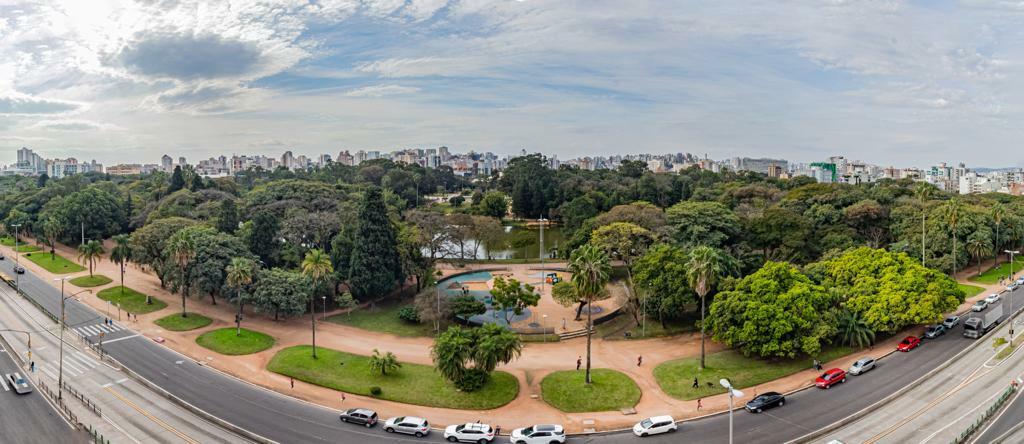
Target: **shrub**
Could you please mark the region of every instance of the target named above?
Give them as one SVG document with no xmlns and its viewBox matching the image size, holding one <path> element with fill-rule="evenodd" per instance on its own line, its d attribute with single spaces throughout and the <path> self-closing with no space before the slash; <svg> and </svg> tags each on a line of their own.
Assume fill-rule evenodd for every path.
<svg viewBox="0 0 1024 444">
<path fill-rule="evenodd" d="M 382 389 L 378 386 L 374 386 L 370 388 L 370 394 L 374 396 L 378 396 L 382 394 Z"/>
<path fill-rule="evenodd" d="M 411 323 L 418 323 L 421 321 L 420 316 L 418 312 L 414 306 L 406 306 L 401 308 L 398 312 L 398 317 L 402 320 Z"/>
<path fill-rule="evenodd" d="M 465 392 L 472 392 L 481 389 L 487 382 L 489 378 L 489 373 L 481 369 L 477 369 L 468 369 L 463 377 L 455 382 L 457 388 Z"/>
</svg>

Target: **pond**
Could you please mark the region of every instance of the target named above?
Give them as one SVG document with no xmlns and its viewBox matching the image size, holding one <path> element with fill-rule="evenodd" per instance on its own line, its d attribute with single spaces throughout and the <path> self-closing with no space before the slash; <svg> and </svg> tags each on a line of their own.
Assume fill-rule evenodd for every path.
<svg viewBox="0 0 1024 444">
<path fill-rule="evenodd" d="M 461 295 L 469 295 L 486 304 L 487 310 L 484 314 L 472 316 L 468 319 L 468 323 L 480 325 L 486 323 L 496 323 L 503 326 L 508 326 L 505 312 L 496 310 L 492 303 L 492 297 L 486 283 L 493 277 L 490 272 L 483 271 L 460 275 L 442 280 L 438 284 L 439 297 L 453 297 Z M 518 316 L 510 311 L 506 315 L 514 322 L 529 318 L 532 314 L 530 308 L 525 308 Z"/>
<path fill-rule="evenodd" d="M 472 251 L 475 242 L 471 240 L 466 243 L 465 251 L 460 251 L 457 245 L 451 244 L 445 247 L 450 251 L 449 258 L 481 259 L 538 259 L 541 253 L 540 244 L 540 229 L 534 227 L 504 226 L 505 232 L 501 239 L 493 245 L 481 245 L 476 251 Z M 561 227 L 555 226 L 544 227 L 544 255 L 546 259 L 557 255 L 558 249 L 564 245 L 565 241 Z"/>
</svg>

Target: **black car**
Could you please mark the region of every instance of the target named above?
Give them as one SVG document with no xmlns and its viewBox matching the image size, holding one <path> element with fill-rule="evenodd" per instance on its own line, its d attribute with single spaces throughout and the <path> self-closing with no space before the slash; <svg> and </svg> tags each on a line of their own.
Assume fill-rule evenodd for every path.
<svg viewBox="0 0 1024 444">
<path fill-rule="evenodd" d="M 933 325 L 926 328 L 924 335 L 924 337 L 930 339 L 934 339 L 940 336 L 946 332 L 946 328 L 942 325 Z"/>
<path fill-rule="evenodd" d="M 374 426 L 378 420 L 378 415 L 374 411 L 361 408 L 354 408 L 342 412 L 339 419 L 343 422 L 364 425 L 369 428 Z"/>
<path fill-rule="evenodd" d="M 18 274 L 23 274 L 25 273 L 25 269 L 22 267 L 18 265 L 16 265 L 13 269 L 14 272 Z"/>
<path fill-rule="evenodd" d="M 749 411 L 755 413 L 759 413 L 767 409 L 785 405 L 785 398 L 782 394 L 775 392 L 766 392 L 756 397 L 745 405 L 745 408 Z"/>
</svg>

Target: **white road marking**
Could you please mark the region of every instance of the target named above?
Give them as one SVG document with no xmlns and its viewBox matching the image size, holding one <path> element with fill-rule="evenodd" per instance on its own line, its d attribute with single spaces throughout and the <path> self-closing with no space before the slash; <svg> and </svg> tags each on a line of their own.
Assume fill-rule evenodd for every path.
<svg viewBox="0 0 1024 444">
<path fill-rule="evenodd" d="M 4 391 L 8 391 L 10 390 L 7 384 L 6 379 L 5 377 L 4 379 L 0 379 L 0 384 L 3 387 Z"/>
<path fill-rule="evenodd" d="M 79 367 L 82 364 L 76 364 L 76 362 L 70 359 L 66 359 L 65 358 L 64 363 L 65 368 L 70 368 L 80 373 L 84 373 L 86 369 Z"/>
<path fill-rule="evenodd" d="M 69 357 L 73 357 L 78 361 L 83 363 L 90 368 L 95 368 L 96 366 L 91 359 L 86 356 L 82 355 L 81 352 L 75 352 L 73 355 L 69 354 Z"/>
<path fill-rule="evenodd" d="M 56 373 L 52 372 L 48 367 L 40 367 L 41 370 L 48 375 L 54 380 L 58 380 Z"/>
<path fill-rule="evenodd" d="M 104 341 L 104 344 L 108 344 L 120 341 L 122 340 L 134 338 L 140 336 L 139 334 L 135 334 L 128 336 L 124 337 L 106 341 Z"/>
</svg>

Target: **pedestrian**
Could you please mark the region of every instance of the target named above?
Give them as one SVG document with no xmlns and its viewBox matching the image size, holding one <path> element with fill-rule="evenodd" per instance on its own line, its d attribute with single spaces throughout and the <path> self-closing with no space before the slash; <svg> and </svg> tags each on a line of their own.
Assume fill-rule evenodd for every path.
<svg viewBox="0 0 1024 444">
<path fill-rule="evenodd" d="M 697 403 L 697 411 L 700 411 L 702 408 L 702 399 L 700 398 L 698 398 Z"/>
<path fill-rule="evenodd" d="M 501 426 L 499 425 L 498 424 L 495 428 L 495 436 L 499 436 L 501 431 Z"/>
<path fill-rule="evenodd" d="M 692 388 L 697 389 L 695 388 L 699 388 L 699 384 L 698 379 L 696 376 L 693 381 Z"/>
<path fill-rule="evenodd" d="M 341 395 L 341 399 L 342 403 L 344 403 L 346 399 L 346 396 L 344 392 L 342 392 Z"/>
<path fill-rule="evenodd" d="M 642 363 L 642 355 L 639 355 L 637 361 L 637 367 L 640 367 Z"/>
<path fill-rule="evenodd" d="M 294 378 L 290 378 L 290 385 L 293 390 L 294 388 Z"/>
<path fill-rule="evenodd" d="M 34 373 L 35 369 L 35 365 L 34 361 L 31 361 L 30 364 L 30 371 Z"/>
<path fill-rule="evenodd" d="M 814 359 L 812 365 L 815 370 L 821 370 L 821 367 L 819 361 L 816 359 Z"/>
<path fill-rule="evenodd" d="M 581 356 L 577 358 L 576 365 L 576 370 L 579 371 L 581 367 L 582 363 L 582 359 Z"/>
<path fill-rule="evenodd" d="M 566 330 L 567 328 L 567 323 L 566 318 L 563 317 L 562 320 L 562 330 Z"/>
</svg>

